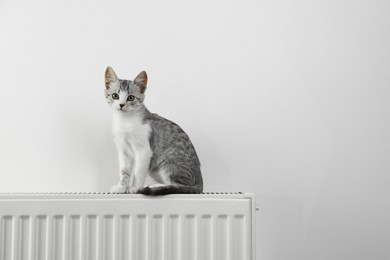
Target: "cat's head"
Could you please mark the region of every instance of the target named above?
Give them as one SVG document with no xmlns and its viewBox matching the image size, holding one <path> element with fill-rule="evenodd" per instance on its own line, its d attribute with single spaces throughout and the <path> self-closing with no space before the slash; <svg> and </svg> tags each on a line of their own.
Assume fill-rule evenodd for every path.
<svg viewBox="0 0 390 260">
<path fill-rule="evenodd" d="M 142 107 L 145 95 L 144 95 L 147 85 L 147 75 L 145 71 L 140 72 L 137 76 L 133 81 L 127 80 L 118 79 L 114 71 L 111 67 L 107 67 L 105 74 L 105 93 L 106 99 L 108 103 L 114 111 L 121 113 L 136 111 L 138 108 Z"/>
</svg>

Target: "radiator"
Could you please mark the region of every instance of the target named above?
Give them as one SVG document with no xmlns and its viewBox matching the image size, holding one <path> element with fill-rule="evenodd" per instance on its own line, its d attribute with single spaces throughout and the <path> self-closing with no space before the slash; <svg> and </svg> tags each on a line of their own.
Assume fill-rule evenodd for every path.
<svg viewBox="0 0 390 260">
<path fill-rule="evenodd" d="M 0 194 L 0 260 L 151 260 L 255 260 L 255 204 L 253 195 L 245 193 L 214 193 L 191 195 L 170 195 L 159 197 L 150 197 L 142 195 L 93 193 L 27 193 L 23 194 Z"/>
</svg>

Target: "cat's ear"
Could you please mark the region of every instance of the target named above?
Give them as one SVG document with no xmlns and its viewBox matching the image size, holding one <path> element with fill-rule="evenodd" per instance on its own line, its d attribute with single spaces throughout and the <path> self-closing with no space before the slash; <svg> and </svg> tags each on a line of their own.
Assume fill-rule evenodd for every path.
<svg viewBox="0 0 390 260">
<path fill-rule="evenodd" d="M 134 80 L 134 83 L 140 87 L 140 92 L 143 93 L 144 93 L 147 87 L 147 83 L 148 79 L 147 75 L 145 71 L 141 71 Z"/>
<path fill-rule="evenodd" d="M 105 83 L 106 89 L 108 89 L 110 88 L 110 84 L 115 82 L 119 79 L 118 78 L 113 69 L 109 66 L 106 68 L 105 75 Z"/>
</svg>

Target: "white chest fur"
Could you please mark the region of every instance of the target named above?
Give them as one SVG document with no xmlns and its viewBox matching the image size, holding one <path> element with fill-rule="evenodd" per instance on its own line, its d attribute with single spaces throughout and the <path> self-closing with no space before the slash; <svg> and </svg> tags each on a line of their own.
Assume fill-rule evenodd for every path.
<svg viewBox="0 0 390 260">
<path fill-rule="evenodd" d="M 138 154 L 151 154 L 151 151 L 149 143 L 149 137 L 151 132 L 151 128 L 149 124 L 145 123 L 139 115 L 129 115 L 131 116 L 119 114 L 114 116 L 113 125 L 112 132 L 113 130 L 114 139 L 119 153 L 123 153 L 134 158 Z"/>
</svg>

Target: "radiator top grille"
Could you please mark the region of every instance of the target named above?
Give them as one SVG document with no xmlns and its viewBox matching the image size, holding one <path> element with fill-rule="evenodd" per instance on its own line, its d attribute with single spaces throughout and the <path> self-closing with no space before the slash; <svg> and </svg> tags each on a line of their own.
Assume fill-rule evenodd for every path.
<svg viewBox="0 0 390 260">
<path fill-rule="evenodd" d="M 43 195 L 41 194 L 52 195 L 59 195 L 63 194 L 65 195 L 76 194 L 80 195 L 85 194 L 91 195 L 89 194 L 106 195 L 139 195 L 137 194 L 117 194 L 106 192 L 76 192 L 73 191 L 69 192 L 0 192 L 0 195 L 9 194 L 21 194 L 25 195 L 32 194 L 32 195 L 36 194 Z M 204 192 L 200 194 L 184 194 L 187 195 L 206 195 L 223 194 L 227 195 L 238 194 L 244 194 L 244 192 Z"/>
<path fill-rule="evenodd" d="M 112 194 L 108 192 L 7 192 L 1 193 L 0 191 L 0 199 L 37 199 L 41 198 L 50 199 L 169 199 L 196 199 L 200 198 L 205 199 L 213 199 L 217 198 L 226 199 L 233 199 L 252 198 L 255 196 L 251 193 L 237 192 L 207 192 L 200 194 L 175 194 L 160 196 L 150 196 L 138 194 Z"/>
</svg>

